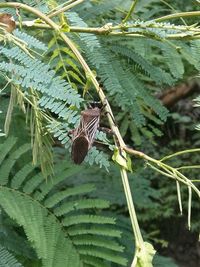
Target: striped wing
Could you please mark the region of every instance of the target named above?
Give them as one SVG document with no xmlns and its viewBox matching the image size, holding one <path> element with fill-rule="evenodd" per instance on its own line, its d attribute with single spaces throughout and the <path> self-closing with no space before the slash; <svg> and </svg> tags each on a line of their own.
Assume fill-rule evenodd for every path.
<svg viewBox="0 0 200 267">
<path fill-rule="evenodd" d="M 81 121 L 81 124 L 82 132 L 86 132 L 85 133 L 89 142 L 89 149 L 90 149 L 94 141 L 95 135 L 97 130 L 99 126 L 99 116 L 95 116 L 97 117 L 93 117 L 90 121 L 86 123 L 83 121 Z"/>
<path fill-rule="evenodd" d="M 75 138 L 72 144 L 72 148 L 71 155 L 72 159 L 75 164 L 81 164 L 85 158 L 87 154 L 89 147 L 89 143 L 87 138 L 83 135 L 80 135 Z"/>
<path fill-rule="evenodd" d="M 74 131 L 73 133 L 72 144 L 72 149 L 71 153 L 72 159 L 73 160 L 75 164 L 81 164 L 84 159 L 86 156 L 88 151 L 91 147 L 94 141 L 95 135 L 97 130 L 99 126 L 99 122 L 100 118 L 98 110 L 97 110 L 96 114 L 88 112 L 90 110 L 86 110 L 82 115 L 81 119 L 80 124 Z"/>
</svg>

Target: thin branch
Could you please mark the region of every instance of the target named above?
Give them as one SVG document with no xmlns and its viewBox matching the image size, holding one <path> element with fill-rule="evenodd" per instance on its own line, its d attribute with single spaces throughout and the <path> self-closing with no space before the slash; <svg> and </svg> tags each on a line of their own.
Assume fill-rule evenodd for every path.
<svg viewBox="0 0 200 267">
<path fill-rule="evenodd" d="M 200 30 L 199 28 L 194 26 L 194 25 L 189 26 L 161 25 L 157 24 L 152 21 L 150 22 L 152 23 L 142 23 L 135 25 L 136 24 L 122 25 L 118 25 L 114 26 L 106 25 L 96 28 L 98 27 L 79 27 L 69 26 L 69 31 L 72 32 L 76 32 L 93 34 L 100 35 L 122 36 L 131 37 L 148 37 L 154 39 L 161 39 L 161 37 L 160 36 L 156 36 L 156 34 L 152 34 L 152 32 L 148 32 L 148 28 L 153 28 L 167 30 L 177 30 L 181 31 L 180 33 L 172 34 L 166 34 L 165 39 L 189 39 L 195 39 L 200 38 Z M 43 23 L 38 23 L 34 21 L 24 21 L 20 24 L 27 27 L 31 27 L 43 29 L 52 29 L 52 27 L 47 24 Z M 132 29 L 138 29 L 138 31 L 129 31 Z M 18 21 L 17 23 L 16 22 L 17 26 L 19 25 Z M 59 27 L 62 31 L 62 27 L 59 26 Z M 140 30 L 143 29 L 145 30 Z"/>
<path fill-rule="evenodd" d="M 59 10 L 59 9 L 72 3 L 77 0 L 69 0 L 51 9 L 49 13 L 46 15 L 48 16 L 55 11 Z"/>
<path fill-rule="evenodd" d="M 162 158 L 160 161 L 164 161 L 176 156 L 177 156 L 189 153 L 200 152 L 200 148 L 197 148 L 193 149 L 189 149 L 181 151 L 179 151 L 175 153 L 169 155 Z"/>
<path fill-rule="evenodd" d="M 165 4 L 167 6 L 175 13 L 177 13 L 177 10 L 171 5 L 164 0 L 161 0 L 161 2 Z M 183 18 L 182 17 L 180 18 L 182 22 L 186 25 L 187 25 Z"/>
<path fill-rule="evenodd" d="M 200 16 L 200 11 L 193 11 L 189 12 L 181 12 L 169 15 L 164 16 L 153 20 L 156 22 L 159 22 L 171 19 L 174 19 L 182 17 L 193 17 Z"/>
<path fill-rule="evenodd" d="M 85 0 L 78 0 L 74 2 L 55 11 L 49 14 L 48 17 L 51 18 L 70 9 L 83 2 Z"/>
<path fill-rule="evenodd" d="M 200 198 L 200 192 L 198 188 L 193 184 L 191 180 L 190 180 L 176 169 L 164 163 L 160 160 L 157 160 L 147 155 L 142 152 L 138 151 L 128 147 L 123 147 L 124 150 L 128 153 L 138 157 L 142 158 L 148 162 L 146 164 L 151 167 L 151 168 L 164 175 L 182 183 L 186 185 L 191 187 L 197 194 Z M 154 164 L 151 164 L 152 163 Z"/>
<path fill-rule="evenodd" d="M 188 227 L 190 231 L 191 227 L 191 208 L 192 196 L 192 192 L 191 187 L 188 187 Z"/>
<path fill-rule="evenodd" d="M 176 181 L 177 189 L 177 198 L 178 196 L 179 209 L 182 216 L 183 213 L 182 205 L 181 194 L 180 185 L 178 181 Z"/>
<path fill-rule="evenodd" d="M 123 168 L 120 169 L 123 184 L 128 207 L 130 213 L 130 217 L 132 224 L 133 229 L 136 243 L 136 247 L 137 247 L 141 248 L 143 245 L 143 240 L 139 226 L 137 219 L 137 218 L 134 205 L 132 199 L 132 195 L 130 189 L 127 173 L 125 169 Z"/>
<path fill-rule="evenodd" d="M 175 169 L 177 170 L 186 169 L 184 170 L 191 169 L 199 169 L 200 167 L 200 165 L 191 165 L 187 166 L 182 166 Z"/>
<path fill-rule="evenodd" d="M 133 12 L 138 1 L 139 0 L 133 0 L 133 2 L 130 9 L 127 14 L 125 18 L 124 18 L 122 22 L 125 23 L 129 18 Z"/>
</svg>

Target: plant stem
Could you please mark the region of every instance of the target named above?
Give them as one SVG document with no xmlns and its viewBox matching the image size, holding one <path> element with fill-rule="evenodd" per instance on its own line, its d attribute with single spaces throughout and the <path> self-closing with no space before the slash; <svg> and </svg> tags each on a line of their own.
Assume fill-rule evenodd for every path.
<svg viewBox="0 0 200 267">
<path fill-rule="evenodd" d="M 141 248 L 143 245 L 143 240 L 139 226 L 137 219 L 137 218 L 133 202 L 132 197 L 132 195 L 130 189 L 128 178 L 126 170 L 123 168 L 120 169 L 123 184 L 126 198 L 129 211 L 130 215 L 130 217 L 134 234 L 135 238 L 135 247 L 137 247 Z"/>
<path fill-rule="evenodd" d="M 122 27 L 121 23 L 120 25 L 112 26 L 106 26 L 106 25 L 99 27 L 83 27 L 71 26 L 69 25 L 70 32 L 76 32 L 93 34 L 106 35 L 110 35 L 119 33 L 120 34 L 132 34 L 135 32 L 125 32 L 133 27 L 133 29 L 138 28 L 144 28 L 148 30 L 148 28 L 157 28 L 169 30 L 181 30 L 184 34 L 184 31 L 191 31 L 196 33 L 200 33 L 200 29 L 199 28 L 192 25 L 188 26 L 182 25 L 175 26 L 177 25 L 164 25 L 156 23 L 153 22 L 155 21 L 150 21 L 152 22 L 146 23 L 142 22 L 137 24 L 133 24 L 123 25 L 123 27 Z M 51 29 L 52 28 L 48 25 L 43 23 L 39 23 L 32 21 L 23 21 L 22 24 L 23 26 L 41 28 L 47 29 Z M 124 31 L 119 31 L 119 30 L 123 28 L 123 30 Z M 19 25 L 18 21 L 16 25 Z M 117 32 L 114 30 L 118 30 Z"/>
<path fill-rule="evenodd" d="M 191 227 L 191 206 L 192 196 L 192 192 L 191 187 L 188 186 L 188 227 L 190 231 Z"/>
<path fill-rule="evenodd" d="M 133 155 L 145 159 L 143 160 L 147 160 L 147 165 L 151 167 L 151 168 L 164 175 L 171 178 L 183 183 L 184 184 L 191 187 L 197 194 L 199 198 L 200 196 L 200 192 L 198 188 L 185 176 L 176 169 L 164 163 L 160 160 L 157 160 L 143 153 L 144 152 L 137 151 L 131 148 L 127 147 L 123 147 L 124 150 L 128 153 Z M 150 163 L 149 162 L 155 163 L 154 164 L 154 165 Z M 156 167 L 157 165 L 159 167 Z M 155 164 L 156 166 L 154 166 Z M 161 169 L 163 170 L 160 170 Z"/>
<path fill-rule="evenodd" d="M 153 20 L 157 22 L 168 20 L 171 19 L 174 19 L 182 17 L 191 17 L 200 16 L 200 11 L 192 11 L 190 12 L 181 12 L 173 14 L 167 15 Z"/>
<path fill-rule="evenodd" d="M 78 0 L 74 2 L 69 4 L 69 5 L 63 7 L 49 14 L 48 17 L 51 18 L 61 13 L 66 11 L 79 4 L 83 2 L 85 0 Z"/>
<path fill-rule="evenodd" d="M 163 157 L 160 161 L 164 161 L 173 157 L 188 153 L 200 152 L 200 148 L 194 148 L 196 149 L 191 149 L 180 151 L 179 151 L 168 156 Z"/>
<path fill-rule="evenodd" d="M 134 0 L 129 11 L 128 12 L 126 16 L 122 21 L 124 23 L 127 21 L 133 12 L 138 1 L 139 0 Z"/>
<path fill-rule="evenodd" d="M 69 0 L 61 4 L 56 6 L 56 7 L 51 9 L 49 13 L 47 14 L 48 16 L 55 11 L 60 10 L 58 9 L 65 7 L 63 6 L 67 6 L 77 0 Z"/>
<path fill-rule="evenodd" d="M 186 169 L 184 170 L 191 169 L 199 169 L 200 167 L 200 165 L 190 165 L 186 166 L 182 166 L 175 169 L 177 170 Z"/>
</svg>

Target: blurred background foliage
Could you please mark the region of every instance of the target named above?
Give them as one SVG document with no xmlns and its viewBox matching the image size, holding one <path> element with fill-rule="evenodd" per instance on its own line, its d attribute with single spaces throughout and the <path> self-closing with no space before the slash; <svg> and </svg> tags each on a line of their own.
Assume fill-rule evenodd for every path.
<svg viewBox="0 0 200 267">
<path fill-rule="evenodd" d="M 126 144 L 136 148 L 155 158 L 159 158 L 180 150 L 199 147 L 200 142 L 198 127 L 200 110 L 198 106 L 200 87 L 199 73 L 200 65 L 200 43 L 173 41 L 173 45 L 182 47 L 179 54 L 170 43 L 156 41 L 148 38 L 142 39 L 117 38 L 111 37 L 90 35 L 83 33 L 70 33 L 69 35 L 86 58 L 91 68 L 96 71 L 101 81 L 113 110 L 117 122 Z M 183 203 L 183 216 L 179 212 L 175 183 L 149 169 L 138 159 L 133 159 L 133 173 L 129 176 L 138 218 L 145 239 L 150 241 L 162 256 L 155 258 L 154 266 L 165 266 L 196 267 L 200 265 L 200 259 L 198 237 L 200 229 L 199 219 L 200 209 L 199 200 L 194 196 L 192 200 L 192 228 L 190 233 L 187 229 L 187 188 L 181 188 Z M 107 168 L 100 168 L 92 164 L 95 160 L 84 163 L 83 170 L 68 178 L 62 185 L 65 188 L 79 185 L 83 183 L 95 183 L 96 190 L 89 195 L 94 198 L 100 198 L 111 201 L 110 208 L 103 213 L 117 218 L 117 224 L 123 233 L 120 242 L 125 248 L 126 256 L 130 263 L 133 253 L 131 231 L 126 203 L 118 168 L 111 163 L 107 164 L 107 159 L 103 162 L 104 154 L 97 163 Z M 83 89 L 87 87 L 89 82 L 82 72 L 81 67 L 69 49 L 64 47 L 58 37 L 49 31 L 28 29 L 27 33 L 42 41 L 45 47 L 41 61 L 48 65 L 60 76 L 82 97 Z M 98 27 L 110 23 L 116 24 L 121 22 L 130 7 L 132 1 L 109 0 L 85 1 L 66 13 L 64 18 L 71 26 Z M 168 14 L 178 12 L 199 10 L 199 1 L 178 1 L 140 0 L 137 5 L 131 21 L 144 21 Z M 24 250 L 18 253 L 7 244 L 1 238 L 0 244 L 13 253 L 24 266 L 41 266 L 41 262 L 36 257 L 35 253 L 27 243 L 24 232 L 2 212 L 0 219 L 6 228 L 22 239 Z M 15 105 L 12 116 L 9 134 L 18 138 L 18 146 L 31 141 L 31 133 L 29 125 L 21 109 Z M 72 169 L 76 167 L 69 160 L 68 146 L 69 142 L 66 136 L 67 130 L 74 127 L 78 119 L 75 113 L 62 134 L 66 137 L 58 140 L 54 137 L 52 148 L 55 166 L 63 159 L 70 163 Z M 8 107 L 12 86 L 8 85 L 1 93 L 0 129 L 3 130 L 6 114 Z M 199 154 L 188 154 L 170 162 L 171 166 L 197 165 L 199 161 Z M 19 1 L 34 6 L 45 12 L 65 1 Z M 174 24 L 193 24 L 197 22 L 197 18 L 190 18 L 186 20 L 180 19 L 173 20 Z M 199 169 L 184 170 L 193 179 L 199 179 Z M 97 144 L 97 148 L 106 153 L 110 159 L 112 154 L 105 145 Z M 89 91 L 93 99 L 99 100 L 91 85 Z M 23 167 L 26 156 L 18 161 L 16 168 Z M 6 83 L 3 75 L 0 75 L 0 87 L 4 88 Z M 31 19 L 32 15 L 24 13 L 21 18 Z M 63 126 L 66 118 L 60 115 L 59 120 Z M 176 91 L 187 92 L 182 94 L 176 99 Z M 50 108 L 50 116 L 57 120 L 57 115 L 51 113 Z M 106 118 L 102 118 L 102 125 L 107 124 Z M 52 133 L 56 136 L 55 128 L 51 127 Z M 79 106 L 74 103 L 76 112 Z M 1 137 L 0 142 L 4 143 L 4 137 Z M 91 98 L 86 95 L 87 101 Z M 173 100 L 168 101 L 171 95 Z M 97 208 L 96 215 L 100 212 Z"/>
</svg>

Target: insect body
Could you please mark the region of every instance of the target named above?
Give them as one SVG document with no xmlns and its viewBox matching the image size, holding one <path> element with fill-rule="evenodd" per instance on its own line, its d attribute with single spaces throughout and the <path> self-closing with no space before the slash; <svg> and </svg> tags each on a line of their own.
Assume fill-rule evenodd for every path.
<svg viewBox="0 0 200 267">
<path fill-rule="evenodd" d="M 71 157 L 75 164 L 81 164 L 84 159 L 86 156 L 94 141 L 96 132 L 99 126 L 100 117 L 101 111 L 101 109 L 97 107 L 93 108 L 90 108 L 85 110 L 81 112 L 81 118 L 79 126 L 73 131 L 72 140 L 72 146 Z"/>
</svg>

